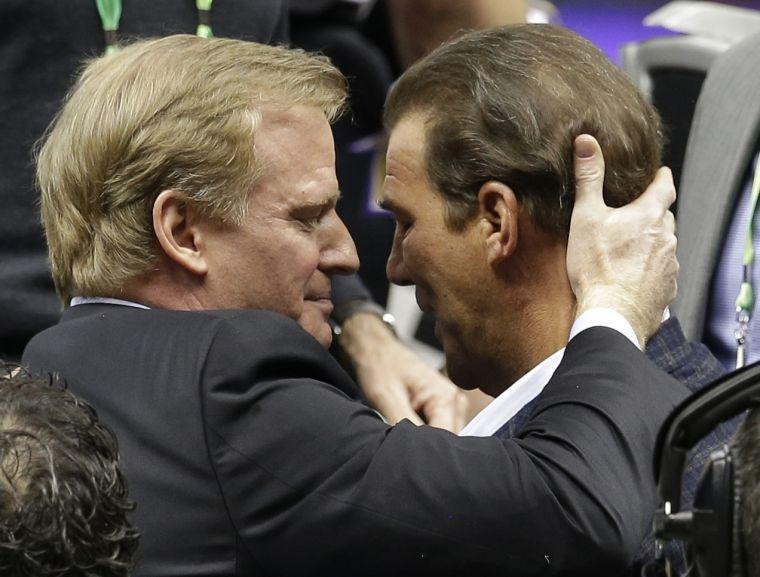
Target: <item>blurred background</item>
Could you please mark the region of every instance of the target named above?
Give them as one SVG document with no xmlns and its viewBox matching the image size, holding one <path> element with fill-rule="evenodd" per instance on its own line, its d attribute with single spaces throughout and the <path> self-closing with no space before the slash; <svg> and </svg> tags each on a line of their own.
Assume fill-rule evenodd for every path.
<svg viewBox="0 0 760 577">
<path fill-rule="evenodd" d="M 659 26 L 645 26 L 643 22 L 646 16 L 669 3 L 662 0 L 636 0 L 632 1 L 614 0 L 556 0 L 552 3 L 557 9 L 564 25 L 592 41 L 606 53 L 609 58 L 620 64 L 620 49 L 623 44 L 634 41 L 638 42 L 657 37 L 678 35 L 678 33 Z M 760 10 L 760 0 L 727 0 L 719 2 L 722 4 L 751 9 Z"/>
</svg>

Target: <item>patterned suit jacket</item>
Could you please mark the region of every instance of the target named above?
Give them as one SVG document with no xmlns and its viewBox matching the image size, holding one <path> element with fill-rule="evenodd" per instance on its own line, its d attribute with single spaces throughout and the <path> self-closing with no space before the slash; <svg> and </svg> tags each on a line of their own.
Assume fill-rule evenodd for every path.
<svg viewBox="0 0 760 577">
<path fill-rule="evenodd" d="M 691 392 L 695 392 L 720 377 L 725 371 L 722 366 L 703 344 L 687 341 L 678 321 L 674 316 L 664 322 L 648 344 L 646 351 L 649 358 L 660 368 L 684 384 Z M 704 467 L 711 453 L 728 443 L 742 417 L 740 416 L 717 427 L 697 445 L 690 456 L 688 465 L 682 483 L 682 502 L 684 507 L 691 506 Z M 530 418 L 540 395 L 522 409 L 494 435 L 500 438 L 519 437 L 521 429 Z M 631 574 L 638 576 L 642 565 L 654 559 L 655 543 L 652 532 L 643 541 Z M 685 567 L 682 544 L 672 541 L 666 548 L 665 554 L 678 573 L 684 573 Z"/>
</svg>

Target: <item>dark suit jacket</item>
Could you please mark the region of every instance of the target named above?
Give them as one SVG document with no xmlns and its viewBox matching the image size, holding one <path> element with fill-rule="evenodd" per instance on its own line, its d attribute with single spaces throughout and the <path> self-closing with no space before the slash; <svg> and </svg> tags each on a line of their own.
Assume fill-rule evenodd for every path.
<svg viewBox="0 0 760 577">
<path fill-rule="evenodd" d="M 725 371 L 720 363 L 703 344 L 686 341 L 677 318 L 672 317 L 664 323 L 648 343 L 646 351 L 647 355 L 658 367 L 680 381 L 693 393 L 722 376 Z M 740 417 L 719 425 L 697 445 L 690 455 L 689 462 L 682 483 L 682 505 L 686 510 L 691 507 L 700 478 L 711 453 L 729 442 L 741 418 Z M 530 420 L 537 400 L 526 405 L 495 434 L 501 438 L 521 437 L 523 429 Z M 642 565 L 655 559 L 655 541 L 652 531 L 643 540 L 630 574 L 640 576 Z M 682 545 L 677 542 L 670 542 L 666 547 L 666 555 L 678 573 L 682 572 L 685 568 Z"/>
<path fill-rule="evenodd" d="M 352 576 L 393 575 L 519 575 L 586 574 L 590 562 L 601 572 L 627 567 L 648 527 L 655 499 L 651 457 L 659 424 L 686 391 L 658 370 L 620 334 L 604 328 L 589 329 L 571 341 L 562 364 L 541 396 L 531 432 L 518 440 L 461 438 L 442 430 L 402 422 L 391 428 L 354 399 L 355 385 L 321 346 L 290 319 L 265 311 L 176 312 L 105 305 L 82 305 L 65 311 L 62 322 L 36 336 L 25 350 L 24 361 L 33 367 L 60 372 L 73 391 L 88 399 L 117 433 L 132 497 L 138 502 L 134 522 L 144 532 L 135 576 L 222 575 Z"/>
</svg>

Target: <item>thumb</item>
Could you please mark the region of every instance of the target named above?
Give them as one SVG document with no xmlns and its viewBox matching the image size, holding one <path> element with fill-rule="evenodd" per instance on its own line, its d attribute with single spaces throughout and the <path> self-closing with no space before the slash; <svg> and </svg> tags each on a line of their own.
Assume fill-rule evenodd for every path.
<svg viewBox="0 0 760 577">
<path fill-rule="evenodd" d="M 595 138 L 587 134 L 582 134 L 575 139 L 574 146 L 575 202 L 576 208 L 581 205 L 592 207 L 599 205 L 604 205 L 603 194 L 604 172 L 605 168 L 604 161 L 600 146 Z"/>
</svg>

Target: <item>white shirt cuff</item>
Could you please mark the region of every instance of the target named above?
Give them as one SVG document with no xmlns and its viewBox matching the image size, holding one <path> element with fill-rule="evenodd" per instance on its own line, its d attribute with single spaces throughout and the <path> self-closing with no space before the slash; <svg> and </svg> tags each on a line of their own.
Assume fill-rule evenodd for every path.
<svg viewBox="0 0 760 577">
<path fill-rule="evenodd" d="M 612 309 L 604 308 L 593 308 L 584 312 L 576 319 L 571 328 L 569 338 L 571 339 L 581 332 L 592 327 L 606 327 L 615 330 L 623 335 L 631 341 L 635 346 L 641 350 L 641 346 L 635 333 L 630 323 L 626 320 L 624 316 Z"/>
</svg>

